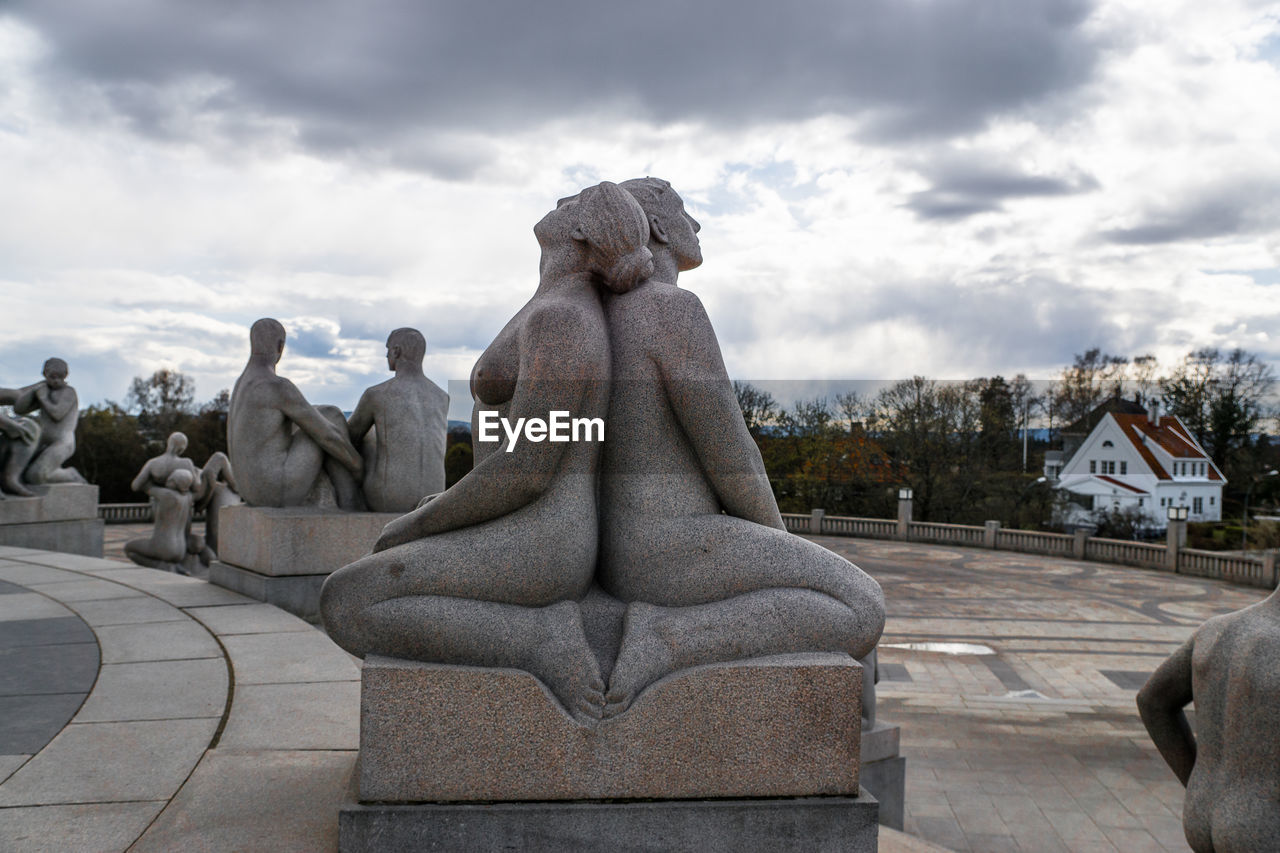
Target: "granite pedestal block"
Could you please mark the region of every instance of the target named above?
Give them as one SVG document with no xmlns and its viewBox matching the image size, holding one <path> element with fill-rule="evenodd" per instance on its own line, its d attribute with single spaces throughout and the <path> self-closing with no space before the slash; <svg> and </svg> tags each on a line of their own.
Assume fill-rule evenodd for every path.
<svg viewBox="0 0 1280 853">
<path fill-rule="evenodd" d="M 900 737 L 900 727 L 877 721 L 872 728 L 861 733 L 861 785 L 877 799 L 880 805 L 878 822 L 893 829 L 902 830 L 905 810 L 905 768 L 906 758 L 899 755 Z"/>
<path fill-rule="evenodd" d="M 219 560 L 210 566 L 209 581 L 256 599 L 267 602 L 314 622 L 319 618 L 319 592 L 327 575 L 369 553 L 385 525 L 400 514 L 394 513 L 350 512 L 316 507 L 293 507 L 281 508 L 234 505 L 219 510 Z"/>
<path fill-rule="evenodd" d="M 0 500 L 0 545 L 26 547 L 99 557 L 103 555 L 103 521 L 98 518 L 98 486 L 68 483 L 33 486 L 29 487 L 38 495 L 30 498 L 7 496 Z"/>
<path fill-rule="evenodd" d="M 858 795 L 861 669 L 849 656 L 805 653 L 698 667 L 671 675 L 644 692 L 626 713 L 589 728 L 574 722 L 539 681 L 524 671 L 431 664 L 372 656 L 365 660 L 362 679 L 359 801 L 389 803 L 622 799 L 778 798 Z"/>
</svg>

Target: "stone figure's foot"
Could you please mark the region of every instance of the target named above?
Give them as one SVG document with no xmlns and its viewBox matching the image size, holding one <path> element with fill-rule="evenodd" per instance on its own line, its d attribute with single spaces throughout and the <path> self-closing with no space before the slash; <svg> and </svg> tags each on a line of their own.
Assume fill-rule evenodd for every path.
<svg viewBox="0 0 1280 853">
<path fill-rule="evenodd" d="M 611 675 L 603 715 L 605 719 L 617 716 L 626 711 L 642 691 L 650 685 L 675 670 L 672 649 L 661 637 L 658 628 L 659 607 L 642 602 L 632 602 L 628 607 L 625 619 L 623 636 L 618 657 Z"/>
<path fill-rule="evenodd" d="M 23 497 L 34 497 L 37 495 L 20 482 L 12 478 L 1 481 L 0 484 L 4 492 Z"/>
<path fill-rule="evenodd" d="M 572 717 L 583 726 L 593 726 L 601 719 L 604 703 L 604 684 L 600 675 L 598 664 L 586 639 L 577 603 L 567 601 L 545 608 L 544 612 L 550 617 L 544 636 L 530 651 L 531 659 L 526 669 L 544 682 Z"/>
</svg>

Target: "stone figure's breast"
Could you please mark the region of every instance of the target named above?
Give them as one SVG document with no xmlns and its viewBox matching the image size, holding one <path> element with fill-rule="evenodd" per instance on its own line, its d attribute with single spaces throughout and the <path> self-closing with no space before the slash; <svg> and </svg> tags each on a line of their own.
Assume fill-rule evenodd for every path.
<svg viewBox="0 0 1280 853">
<path fill-rule="evenodd" d="M 514 335 L 504 331 L 481 356 L 473 369 L 471 379 L 471 391 L 474 398 L 487 406 L 499 406 L 509 401 L 514 394 L 518 369 L 518 354 Z"/>
</svg>

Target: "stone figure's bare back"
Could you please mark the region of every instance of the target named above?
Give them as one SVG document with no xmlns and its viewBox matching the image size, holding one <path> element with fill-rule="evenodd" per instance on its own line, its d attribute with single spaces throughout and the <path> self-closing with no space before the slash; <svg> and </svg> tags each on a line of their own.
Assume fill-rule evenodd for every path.
<svg viewBox="0 0 1280 853">
<path fill-rule="evenodd" d="M 152 490 L 157 502 L 157 516 L 149 549 L 153 558 L 174 563 L 181 563 L 187 553 L 187 532 L 191 518 L 194 496 L 189 492 L 180 492 L 166 488 Z"/>
<path fill-rule="evenodd" d="M 49 396 L 59 404 L 70 401 L 70 406 L 66 415 L 59 420 L 54 418 L 41 407 L 34 413 L 33 418 L 41 428 L 41 444 L 49 445 L 64 441 L 74 441 L 75 432 L 79 417 L 78 396 L 74 388 L 66 384 L 61 388 L 49 391 Z"/>
<path fill-rule="evenodd" d="M 1208 621 L 1195 635 L 1192 662 L 1192 685 L 1197 717 L 1196 759 L 1186 790 L 1184 821 L 1190 845 L 1198 853 L 1270 850 L 1280 837 L 1280 737 L 1276 737 L 1280 699 L 1280 620 L 1268 602 Z"/>
<path fill-rule="evenodd" d="M 372 506 L 403 506 L 411 510 L 423 496 L 444 490 L 443 459 L 446 439 L 448 395 L 427 378 L 398 376 L 367 390 L 375 415 L 376 452 L 373 465 L 366 468 L 363 486 L 366 497 Z"/>
<path fill-rule="evenodd" d="M 289 380 L 250 365 L 238 379 L 233 389 L 228 417 L 228 450 L 235 472 L 245 472 L 239 483 L 242 496 L 249 504 L 268 506 L 282 506 L 289 471 L 296 428 L 279 408 L 278 402 L 282 393 L 300 394 Z"/>
</svg>

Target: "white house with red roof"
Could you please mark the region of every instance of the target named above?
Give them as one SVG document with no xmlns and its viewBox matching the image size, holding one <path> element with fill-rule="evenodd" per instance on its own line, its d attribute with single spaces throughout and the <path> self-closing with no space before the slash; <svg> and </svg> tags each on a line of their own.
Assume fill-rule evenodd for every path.
<svg viewBox="0 0 1280 853">
<path fill-rule="evenodd" d="M 1225 477 L 1177 416 L 1161 415 L 1155 405 L 1147 414 L 1107 412 L 1062 467 L 1051 471 L 1046 464 L 1046 475 L 1052 480 L 1056 474 L 1056 487 L 1070 493 L 1070 502 L 1064 523 L 1085 523 L 1094 513 L 1135 508 L 1143 512 L 1154 526 L 1165 527 L 1169 507 L 1186 506 L 1190 521 L 1220 521 Z"/>
</svg>

